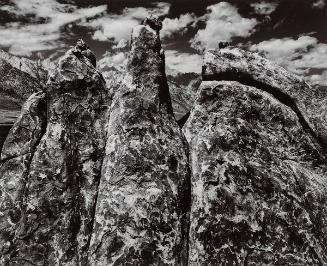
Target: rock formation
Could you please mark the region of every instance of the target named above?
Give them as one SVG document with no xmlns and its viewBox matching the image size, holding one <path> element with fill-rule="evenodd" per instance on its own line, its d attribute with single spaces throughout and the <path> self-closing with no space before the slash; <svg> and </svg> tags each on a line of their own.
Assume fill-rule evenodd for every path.
<svg viewBox="0 0 327 266">
<path fill-rule="evenodd" d="M 203 81 L 198 92 L 196 101 L 184 129 L 185 134 L 190 144 L 190 156 L 192 168 L 192 199 L 189 260 L 189 265 L 323 265 L 327 263 L 326 207 L 327 171 L 325 153 L 307 119 L 304 108 L 298 108 L 302 94 L 311 92 L 298 78 L 255 54 L 249 53 L 236 48 L 227 48 L 223 50 L 208 51 L 205 56 L 203 70 Z"/>
<path fill-rule="evenodd" d="M 39 79 L 30 75 L 29 73 L 22 71 L 11 64 L 11 62 L 0 57 L 0 71 L 1 75 L 0 80 L 0 109 L 20 109 L 23 104 L 29 96 L 35 92 L 42 90 L 42 84 Z"/>
<path fill-rule="evenodd" d="M 205 54 L 201 86 L 197 89 L 197 76 L 188 94 L 178 96 L 178 86 L 170 93 L 165 71 L 165 59 L 159 36 L 161 23 L 157 18 L 149 17 L 142 24 L 133 29 L 127 66 L 118 71 L 112 66 L 106 68 L 104 60 L 99 68 L 108 70 L 107 83 L 96 67 L 95 57 L 86 44 L 81 40 L 63 56 L 44 87 L 29 97 L 5 142 L 0 158 L 0 265 L 79 265 L 84 266 L 115 265 L 327 265 L 327 210 L 326 206 L 327 176 L 324 109 L 311 99 L 316 92 L 301 79 L 256 54 L 222 44 L 218 50 L 210 50 Z M 119 52 L 125 53 L 126 43 L 122 41 Z"/>
<path fill-rule="evenodd" d="M 104 80 L 99 72 L 94 68 L 94 57 L 85 44 L 80 41 L 75 47 L 68 51 L 60 61 L 56 71 L 47 84 L 46 96 L 33 95 L 27 103 L 26 110 L 14 126 L 9 135 L 3 149 L 4 156 L 0 171 L 2 175 L 1 212 L 8 223 L 3 223 L 2 238 L 1 265 L 75 265 L 86 264 L 87 254 L 93 223 L 94 211 L 106 138 L 106 113 L 110 103 Z M 44 127 L 40 126 L 45 118 L 36 111 L 41 100 L 46 102 L 46 122 Z M 8 210 L 12 205 L 17 207 Z M 29 151 L 26 156 L 24 150 Z"/>
<path fill-rule="evenodd" d="M 128 65 L 127 72 L 114 96 L 108 126 L 108 137 L 103 169 L 99 190 L 93 234 L 91 242 L 91 265 L 179 265 L 187 260 L 187 213 L 189 206 L 189 170 L 186 141 L 174 118 L 164 69 L 165 63 L 158 32 L 161 24 L 154 18 L 148 18 L 144 24 L 133 29 L 131 44 L 131 52 Z"/>
<path fill-rule="evenodd" d="M 301 78 L 285 70 L 285 69 L 255 53 L 249 52 L 236 47 L 224 48 L 226 49 L 209 50 L 204 57 L 204 63 L 202 73 L 203 80 L 230 80 L 239 81 L 245 85 L 257 87 L 264 91 L 268 92 L 288 106 L 298 115 L 301 124 L 323 145 L 327 146 L 327 121 L 325 108 L 314 103 L 312 99 L 316 97 L 318 93 L 313 89 Z"/>
</svg>

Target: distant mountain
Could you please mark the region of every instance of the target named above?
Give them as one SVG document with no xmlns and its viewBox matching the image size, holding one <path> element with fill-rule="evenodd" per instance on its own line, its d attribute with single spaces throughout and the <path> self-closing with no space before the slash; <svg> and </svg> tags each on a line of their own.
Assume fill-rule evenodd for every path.
<svg viewBox="0 0 327 266">
<path fill-rule="evenodd" d="M 20 58 L 11 55 L 1 50 L 0 51 L 0 74 L 1 72 L 0 81 L 0 110 L 20 110 L 21 106 L 30 95 L 34 92 L 42 90 L 43 83 L 45 84 L 47 77 L 47 71 L 41 66 L 37 63 L 25 58 Z"/>
</svg>

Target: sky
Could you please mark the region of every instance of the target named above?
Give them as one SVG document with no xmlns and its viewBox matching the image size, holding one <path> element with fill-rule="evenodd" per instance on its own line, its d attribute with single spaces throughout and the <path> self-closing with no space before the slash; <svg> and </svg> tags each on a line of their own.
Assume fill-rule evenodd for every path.
<svg viewBox="0 0 327 266">
<path fill-rule="evenodd" d="M 289 70 L 304 77 L 310 84 L 327 87 L 327 0 L 236 0 L 232 1 L 194 0 L 179 0 L 161 1 L 139 0 L 24 0 L 0 0 L 0 48 L 15 55 L 27 57 L 33 59 L 47 59 L 54 60 L 61 55 L 80 38 L 87 42 L 99 60 L 105 56 L 110 55 L 113 63 L 121 64 L 127 61 L 123 53 L 114 53 L 116 47 L 129 40 L 132 28 L 140 23 L 149 14 L 159 15 L 163 21 L 163 28 L 161 32 L 161 40 L 166 53 L 166 63 L 168 68 L 182 72 L 193 72 L 200 73 L 201 69 L 203 52 L 207 49 L 216 48 L 220 41 L 229 41 L 233 45 L 237 45 L 249 50 L 259 52 L 266 57 L 275 61 Z"/>
</svg>

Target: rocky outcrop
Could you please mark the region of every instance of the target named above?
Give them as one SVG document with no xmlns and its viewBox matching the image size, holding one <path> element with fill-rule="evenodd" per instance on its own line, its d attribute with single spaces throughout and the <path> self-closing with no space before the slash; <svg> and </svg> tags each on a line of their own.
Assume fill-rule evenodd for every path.
<svg viewBox="0 0 327 266">
<path fill-rule="evenodd" d="M 327 184 L 327 164 L 325 153 L 323 109 L 317 100 L 308 100 L 317 93 L 299 78 L 256 54 L 222 44 L 219 49 L 209 51 L 205 54 L 201 86 L 197 76 L 175 76 L 168 83 L 165 71 L 165 59 L 159 36 L 161 21 L 149 16 L 143 24 L 133 29 L 127 65 L 116 67 L 103 60 L 97 70 L 95 57 L 86 44 L 80 41 L 62 57 L 43 90 L 33 93 L 26 102 L 17 121 L 10 131 L 3 148 L 0 161 L 0 265 L 79 265 L 84 266 L 121 265 L 327 265 L 327 210 L 326 206 Z M 127 43 L 122 41 L 116 48 L 125 56 Z M 106 71 L 105 80 L 98 70 Z M 325 96 L 321 93 L 318 99 L 323 101 Z"/>
<path fill-rule="evenodd" d="M 197 95 L 197 100 L 183 129 L 190 145 L 190 157 L 192 168 L 192 200 L 189 257 L 189 265 L 323 265 L 327 263 L 326 211 L 327 173 L 326 159 L 322 147 L 303 120 L 306 116 L 303 109 L 298 108 L 301 93 L 310 93 L 293 76 L 253 54 L 251 59 L 243 60 L 247 53 L 235 48 L 228 48 L 218 51 L 209 51 L 205 56 L 203 72 L 203 81 Z M 291 104 L 285 99 L 284 95 L 295 101 Z"/>
<path fill-rule="evenodd" d="M 203 80 L 231 80 L 238 81 L 245 85 L 257 87 L 272 94 L 284 104 L 290 107 L 297 114 L 300 119 L 300 123 L 305 127 L 307 131 L 315 137 L 321 145 L 327 146 L 327 119 L 325 115 L 320 115 L 326 113 L 323 106 L 318 107 L 312 99 L 317 98 L 318 92 L 310 87 L 303 79 L 287 71 L 283 68 L 261 56 L 256 53 L 246 51 L 236 47 L 222 48 L 224 49 L 209 50 L 204 57 L 204 63 L 202 71 Z"/>
<path fill-rule="evenodd" d="M 114 97 L 108 127 L 108 137 L 103 169 L 99 190 L 93 234 L 91 242 L 91 265 L 179 265 L 187 260 L 187 236 L 188 224 L 187 213 L 189 202 L 189 174 L 186 141 L 173 116 L 169 92 L 164 70 L 164 54 L 161 48 L 159 36 L 160 23 L 155 18 L 149 18 L 144 24 L 133 29 L 131 44 L 131 52 L 127 69 L 127 73 Z"/>
<path fill-rule="evenodd" d="M 172 69 L 166 68 L 167 81 L 169 88 L 174 114 L 177 121 L 183 118 L 191 109 L 195 100 L 196 92 L 201 82 L 201 77 L 200 73 L 182 73 Z M 112 51 L 108 51 L 98 63 L 98 70 L 102 73 L 107 84 L 108 89 L 112 90 L 116 90 L 119 88 L 120 84 L 126 73 L 127 63 L 130 51 L 129 43 L 123 39 L 117 45 L 112 48 Z"/>
<path fill-rule="evenodd" d="M 48 72 L 42 61 L 36 62 L 35 61 L 22 57 L 18 57 L 10 54 L 0 49 L 0 58 L 5 61 L 13 67 L 19 70 L 20 71 L 25 73 L 38 80 L 42 83 L 46 83 L 48 75 Z"/>
<path fill-rule="evenodd" d="M 0 109 L 20 109 L 23 104 L 30 95 L 38 91 L 42 91 L 42 85 L 39 80 L 31 76 L 27 73 L 20 70 L 14 67 L 4 59 L 0 58 L 0 71 L 1 75 L 0 80 L 0 97 L 1 95 L 0 104 Z"/>
<path fill-rule="evenodd" d="M 30 169 L 30 164 L 35 152 L 36 147 L 40 141 L 46 125 L 46 102 L 44 93 L 36 93 L 31 96 L 24 105 L 20 116 L 12 128 L 2 150 L 0 165 L 0 247 L 0 260 L 2 265 L 6 265 L 2 256 L 9 252 L 12 246 L 12 242 L 15 237 L 15 231 L 18 227 L 20 218 L 25 204 L 24 200 Z"/>
<path fill-rule="evenodd" d="M 61 58 L 55 71 L 47 83 L 45 92 L 33 94 L 27 102 L 20 117 L 10 132 L 3 149 L 0 172 L 0 214 L 1 242 L 0 257 L 1 265 L 110 265 L 131 264 L 164 265 L 185 264 L 187 260 L 188 222 L 190 179 L 187 142 L 174 117 L 166 78 L 164 57 L 159 38 L 160 22 L 152 17 L 146 20 L 145 24 L 137 27 L 133 31 L 131 51 L 126 75 L 120 84 L 108 90 L 102 76 L 95 68 L 95 57 L 82 40 Z"/>
<path fill-rule="evenodd" d="M 201 76 L 197 74 L 193 73 L 174 73 L 174 75 L 169 75 L 167 76 L 170 93 L 171 94 L 172 106 L 174 111 L 175 117 L 177 121 L 181 121 L 185 115 L 187 115 L 192 108 L 196 97 L 196 93 L 201 83 Z"/>
<path fill-rule="evenodd" d="M 33 93 L 42 91 L 47 77 L 47 71 L 39 64 L 25 58 L 21 58 L 8 54 L 0 49 L 0 71 L 1 75 L 0 80 L 0 151 L 2 147 L 9 130 L 18 118 L 21 109 L 24 103 Z"/>
<path fill-rule="evenodd" d="M 26 110 L 10 132 L 3 149 L 4 162 L 1 166 L 2 186 L 1 212 L 6 220 L 1 240 L 5 243 L 2 247 L 0 255 L 2 265 L 78 265 L 86 263 L 88 249 L 93 223 L 94 211 L 106 138 L 106 115 L 109 103 L 109 96 L 106 90 L 105 83 L 100 73 L 94 68 L 94 56 L 85 44 L 81 40 L 75 47 L 68 51 L 64 57 L 60 59 L 57 69 L 48 82 L 45 99 L 42 95 L 33 95 L 27 103 Z M 44 122 L 36 108 L 41 100 L 47 102 L 47 114 L 45 127 L 39 125 Z M 18 207 L 9 210 L 13 205 Z M 10 212 L 9 217 L 4 211 Z M 25 155 L 25 150 L 30 152 Z M 30 139 L 31 134 L 34 138 Z"/>
</svg>

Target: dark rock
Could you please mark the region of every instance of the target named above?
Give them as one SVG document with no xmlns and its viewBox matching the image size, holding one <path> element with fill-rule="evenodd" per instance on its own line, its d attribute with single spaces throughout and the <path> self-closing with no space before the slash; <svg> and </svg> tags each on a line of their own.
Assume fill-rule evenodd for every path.
<svg viewBox="0 0 327 266">
<path fill-rule="evenodd" d="M 27 187 L 27 184 L 31 161 L 34 155 L 36 147 L 40 141 L 46 125 L 46 102 L 44 93 L 35 93 L 30 97 L 22 108 L 22 112 L 17 121 L 11 129 L 9 135 L 4 144 L 1 156 L 0 167 L 0 254 L 0 264 L 4 266 L 7 261 L 5 258 L 6 254 L 10 254 L 13 241 L 15 237 L 16 231 L 18 229 L 23 210 L 26 206 L 24 199 Z"/>
<path fill-rule="evenodd" d="M 158 33 L 159 33 L 159 32 L 162 28 L 162 22 L 158 17 L 154 16 L 149 16 L 143 21 L 143 25 L 147 26 L 148 25 L 154 30 Z"/>
<path fill-rule="evenodd" d="M 231 43 L 227 41 L 220 41 L 218 44 L 218 48 L 221 49 L 225 48 L 231 45 Z"/>
<path fill-rule="evenodd" d="M 0 70 L 5 78 L 0 78 L 0 87 L 11 92 L 26 82 L 26 87 L 16 92 L 20 101 L 32 94 L 23 107 L 20 117 L 10 131 L 2 150 L 0 162 L 0 265 L 79 265 L 83 266 L 122 265 L 327 265 L 327 219 L 326 213 L 327 171 L 324 138 L 327 144 L 324 103 L 327 94 L 310 87 L 301 79 L 256 54 L 246 52 L 238 48 L 226 48 L 224 42 L 218 49 L 207 51 L 204 61 L 202 83 L 199 89 L 200 78 L 194 74 L 175 75 L 167 82 L 164 53 L 162 49 L 159 34 L 162 24 L 157 17 L 148 17 L 143 24 L 133 29 L 127 65 L 112 65 L 109 60 L 99 60 L 97 68 L 105 72 L 106 81 L 97 69 L 95 56 L 82 39 L 63 56 L 45 86 L 29 69 L 29 62 L 22 66 L 14 60 L 10 63 L 0 59 Z M 120 43 L 118 52 L 127 57 L 127 41 Z"/>
</svg>

